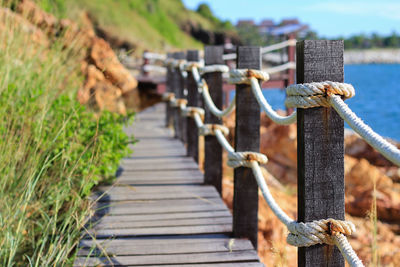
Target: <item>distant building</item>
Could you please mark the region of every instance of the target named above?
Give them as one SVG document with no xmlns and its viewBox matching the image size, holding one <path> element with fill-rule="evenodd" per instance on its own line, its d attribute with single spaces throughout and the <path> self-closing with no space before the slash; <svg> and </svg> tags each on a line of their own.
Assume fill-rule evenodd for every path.
<svg viewBox="0 0 400 267">
<path fill-rule="evenodd" d="M 244 26 L 248 25 L 253 26 L 255 26 L 255 24 L 254 20 L 239 20 L 237 23 L 236 27 Z"/>
<path fill-rule="evenodd" d="M 269 19 L 263 19 L 259 25 L 258 23 L 258 29 L 260 34 L 268 34 L 275 26 L 275 24 L 273 20 Z"/>
<path fill-rule="evenodd" d="M 236 25 L 236 27 L 245 26 L 253 26 L 257 27 L 260 34 L 263 35 L 272 35 L 276 36 L 287 35 L 294 33 L 301 37 L 305 36 L 310 29 L 307 24 L 303 24 L 296 18 L 289 18 L 283 19 L 280 23 L 276 23 L 271 19 L 264 19 L 258 24 L 255 23 L 254 20 L 239 20 Z"/>
</svg>

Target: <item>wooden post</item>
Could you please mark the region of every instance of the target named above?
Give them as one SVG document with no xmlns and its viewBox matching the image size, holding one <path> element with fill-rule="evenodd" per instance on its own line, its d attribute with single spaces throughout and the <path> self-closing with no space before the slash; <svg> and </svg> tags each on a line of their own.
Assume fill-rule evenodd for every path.
<svg viewBox="0 0 400 267">
<path fill-rule="evenodd" d="M 186 122 L 187 128 L 187 156 L 193 157 L 198 164 L 198 130 L 195 122 L 193 118 L 188 117 Z M 188 97 L 187 95 L 188 102 L 188 106 L 198 107 L 199 102 L 198 100 L 199 96 L 197 84 L 191 72 L 188 72 L 187 83 Z M 187 53 L 187 60 L 190 61 L 197 62 L 200 60 L 199 51 L 197 50 L 188 50 Z"/>
<path fill-rule="evenodd" d="M 233 232 L 234 236 L 240 238 L 248 238 L 252 243 L 255 248 L 257 248 L 258 220 L 257 216 L 258 212 L 258 186 L 254 176 L 250 168 L 241 167 L 235 169 L 234 174 Z M 246 151 L 259 152 L 260 142 L 260 108 L 251 90 L 250 85 L 236 85 L 236 116 L 235 139 L 235 151 Z M 238 47 L 237 52 L 237 67 L 240 69 L 261 69 L 261 52 L 259 47 L 248 47 Z"/>
<path fill-rule="evenodd" d="M 295 70 L 291 68 L 287 70 L 287 78 L 285 81 L 285 87 L 294 83 L 295 79 Z M 294 46 L 288 46 L 287 48 L 288 62 L 295 62 L 295 53 L 296 51 Z M 294 33 L 290 34 L 289 35 L 288 40 L 294 40 L 296 36 L 295 35 Z"/>
<path fill-rule="evenodd" d="M 305 222 L 327 218 L 344 219 L 344 122 L 333 108 L 319 108 L 297 109 L 298 159 L 298 221 Z M 343 41 L 308 40 L 297 43 L 297 83 L 329 81 L 343 82 L 344 78 L 343 61 Z M 333 246 L 321 245 L 317 245 L 306 248 L 298 248 L 298 260 L 299 266 L 315 266 L 344 267 L 344 260 L 337 248 Z"/>
<path fill-rule="evenodd" d="M 287 76 L 285 80 L 285 88 L 290 85 L 295 83 L 295 70 L 291 68 L 287 70 L 286 74 Z M 296 50 L 294 46 L 288 46 L 287 48 L 288 62 L 295 62 L 295 56 Z M 289 34 L 288 40 L 292 40 L 296 39 L 296 34 L 294 33 L 290 33 L 292 34 Z M 293 109 L 286 109 L 287 113 L 288 114 L 289 114 L 293 113 Z"/>
<path fill-rule="evenodd" d="M 173 73 L 172 75 L 173 71 L 172 69 L 169 65 L 167 68 L 166 81 L 166 91 L 169 92 L 173 92 Z M 166 102 L 166 126 L 167 128 L 171 126 L 172 124 L 172 109 L 170 106 L 169 102 Z M 167 56 L 167 58 L 172 58 L 172 53 L 168 53 Z"/>
<path fill-rule="evenodd" d="M 204 178 L 205 184 L 214 185 L 218 192 L 222 195 L 222 148 L 215 136 L 205 136 L 205 148 L 204 171 Z M 208 85 L 211 97 L 218 108 L 222 109 L 223 105 L 223 80 L 221 72 L 216 72 L 212 73 L 207 73 L 204 77 Z M 224 64 L 224 61 L 222 57 L 224 50 L 223 46 L 205 46 L 205 65 Z M 212 124 L 221 124 L 223 120 L 213 115 L 205 106 L 205 123 Z"/>
<path fill-rule="evenodd" d="M 182 98 L 183 96 L 183 90 L 181 82 L 181 74 L 178 66 L 177 68 L 174 68 L 173 77 L 173 88 L 175 95 L 176 99 Z M 180 108 L 175 106 L 173 114 L 174 118 L 174 126 L 175 138 L 177 138 L 181 139 L 181 127 L 180 129 L 181 124 L 180 121 L 181 119 Z M 183 52 L 176 52 L 173 54 L 173 58 L 178 60 L 183 59 L 184 59 L 185 56 Z"/>
</svg>

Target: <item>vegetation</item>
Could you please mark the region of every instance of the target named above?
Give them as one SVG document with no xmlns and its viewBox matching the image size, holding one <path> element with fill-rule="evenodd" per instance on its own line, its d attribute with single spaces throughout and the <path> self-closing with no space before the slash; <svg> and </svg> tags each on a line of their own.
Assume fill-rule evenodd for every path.
<svg viewBox="0 0 400 267">
<path fill-rule="evenodd" d="M 387 36 L 382 36 L 378 34 L 374 33 L 370 35 L 361 34 L 352 36 L 348 38 L 339 38 L 344 40 L 345 48 L 350 49 L 359 49 L 382 48 L 400 48 L 400 35 L 394 32 Z"/>
<path fill-rule="evenodd" d="M 54 14 L 61 19 L 67 17 L 78 21 L 82 14 L 82 10 L 87 12 L 97 25 L 115 37 L 120 38 L 136 45 L 138 50 L 149 49 L 155 51 L 163 51 L 173 48 L 201 48 L 202 44 L 190 36 L 189 32 L 191 26 L 213 31 L 221 31 L 234 30 L 234 27 L 228 22 L 222 22 L 214 16 L 208 6 L 202 4 L 197 12 L 186 9 L 181 0 L 143 0 L 139 1 L 135 0 L 93 0 L 89 1 L 73 0 L 37 0 L 42 8 Z"/>
<path fill-rule="evenodd" d="M 0 266 L 63 266 L 71 264 L 71 255 L 80 235 L 81 228 L 88 213 L 88 196 L 92 187 L 104 179 L 114 176 L 120 159 L 128 153 L 128 143 L 132 141 L 122 130 L 124 118 L 108 112 L 94 114 L 76 101 L 76 91 L 82 82 L 79 72 L 79 64 L 82 56 L 80 46 L 71 44 L 71 49 L 66 49 L 62 41 L 49 46 L 42 37 L 38 39 L 28 34 L 25 25 L 16 25 L 4 17 L 0 21 L 6 23 L 0 31 L 0 72 L 3 76 L 0 80 L 0 171 L 1 175 L 0 184 Z"/>
</svg>

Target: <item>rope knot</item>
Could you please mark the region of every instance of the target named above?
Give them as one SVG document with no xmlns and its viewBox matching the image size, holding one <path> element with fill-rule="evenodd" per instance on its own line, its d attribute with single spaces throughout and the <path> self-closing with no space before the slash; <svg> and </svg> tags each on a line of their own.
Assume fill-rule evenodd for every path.
<svg viewBox="0 0 400 267">
<path fill-rule="evenodd" d="M 201 68 L 202 66 L 203 65 L 198 62 L 194 61 L 190 61 L 186 63 L 184 67 L 185 70 L 188 71 L 192 71 L 193 68 Z"/>
<path fill-rule="evenodd" d="M 204 124 L 203 126 L 199 128 L 199 135 L 206 136 L 210 135 L 215 136 L 215 131 L 218 130 L 220 130 L 226 137 L 229 133 L 229 129 L 225 126 L 217 124 Z"/>
<path fill-rule="evenodd" d="M 170 92 L 166 92 L 168 93 L 164 93 L 162 96 L 162 101 L 168 102 L 172 100 L 173 99 L 175 99 L 175 94 Z"/>
<path fill-rule="evenodd" d="M 228 160 L 227 165 L 233 168 L 244 167 L 252 168 L 251 167 L 251 162 L 257 162 L 260 164 L 265 164 L 268 162 L 268 158 L 264 154 L 253 152 L 234 152 L 228 154 Z"/>
<path fill-rule="evenodd" d="M 258 80 L 265 81 L 269 80 L 269 74 L 265 72 L 260 70 L 248 69 L 234 69 L 230 71 L 229 82 L 235 84 L 251 84 L 251 79 L 254 78 Z"/>
<path fill-rule="evenodd" d="M 332 95 L 339 95 L 346 99 L 353 97 L 355 93 L 354 87 L 350 84 L 327 81 L 323 82 L 318 82 L 299 84 L 290 85 L 286 90 L 287 98 L 286 96 L 285 105 L 289 108 L 305 108 L 320 107 L 320 106 L 327 107 L 331 107 L 329 99 Z"/>
<path fill-rule="evenodd" d="M 187 117 L 194 118 L 194 115 L 197 114 L 202 118 L 203 118 L 205 113 L 204 109 L 197 107 L 187 107 L 183 109 L 182 108 L 181 115 Z"/>
<path fill-rule="evenodd" d="M 288 229 L 290 232 L 287 238 L 287 243 L 299 247 L 306 247 L 318 244 L 336 245 L 334 238 L 335 237 L 341 234 L 347 236 L 348 236 L 355 232 L 355 227 L 353 223 L 348 221 L 337 220 L 331 218 L 327 219 L 316 220 L 311 222 L 299 222 L 293 221 L 287 225 Z"/>
<path fill-rule="evenodd" d="M 171 102 L 170 100 L 170 106 L 173 107 L 177 107 L 183 109 L 187 104 L 187 100 L 182 98 L 177 98 L 179 99 L 174 98 Z"/>
</svg>

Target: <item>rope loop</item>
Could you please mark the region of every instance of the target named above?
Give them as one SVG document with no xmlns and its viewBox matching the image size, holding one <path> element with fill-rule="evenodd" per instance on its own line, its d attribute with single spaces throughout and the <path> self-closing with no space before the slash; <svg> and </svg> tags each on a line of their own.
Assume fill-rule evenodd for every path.
<svg viewBox="0 0 400 267">
<path fill-rule="evenodd" d="M 228 159 L 227 164 L 228 166 L 233 168 L 244 167 L 252 168 L 251 162 L 257 162 L 260 164 L 265 164 L 269 161 L 268 160 L 267 156 L 263 154 L 254 152 L 250 152 L 246 151 L 247 152 L 238 152 L 228 153 Z"/>
<path fill-rule="evenodd" d="M 268 81 L 269 79 L 269 74 L 265 72 L 260 70 L 248 69 L 234 69 L 230 71 L 230 74 L 228 82 L 235 84 L 251 84 L 251 78 L 255 78 L 262 81 Z"/>
<path fill-rule="evenodd" d="M 229 67 L 225 65 L 222 65 L 216 64 L 214 65 L 210 65 L 199 68 L 199 71 L 200 75 L 203 75 L 207 73 L 218 72 L 226 73 L 229 72 Z"/>
<path fill-rule="evenodd" d="M 204 117 L 205 113 L 204 109 L 197 107 L 187 107 L 184 109 L 182 109 L 181 114 L 182 116 L 187 117 L 194 118 L 194 114 L 198 114 L 202 119 Z"/>
<path fill-rule="evenodd" d="M 354 87 L 350 84 L 336 82 L 327 81 L 323 82 L 317 82 L 291 85 L 286 88 L 286 92 L 287 96 L 285 101 L 285 105 L 289 108 L 299 108 L 326 107 L 330 107 L 331 105 L 329 99 L 332 95 L 339 95 L 346 99 L 353 97 L 355 93 Z"/>
<path fill-rule="evenodd" d="M 205 124 L 197 130 L 199 130 L 199 135 L 204 136 L 208 136 L 210 135 L 215 136 L 216 134 L 216 130 L 220 130 L 225 136 L 229 135 L 229 129 L 225 126 L 217 124 Z"/>
<path fill-rule="evenodd" d="M 166 102 L 170 102 L 171 100 L 175 99 L 175 94 L 170 92 L 167 92 L 163 94 L 162 97 L 162 101 Z"/>
<path fill-rule="evenodd" d="M 187 100 L 182 98 L 177 98 L 179 99 L 174 99 L 174 101 L 170 101 L 171 106 L 174 107 L 178 107 L 182 109 L 185 108 L 186 104 L 187 106 Z"/>
<path fill-rule="evenodd" d="M 192 61 L 188 61 L 190 62 L 186 62 L 185 66 L 184 64 L 184 69 L 187 71 L 191 72 L 193 68 L 197 68 L 198 69 L 202 67 L 202 64 L 200 62 Z"/>
<path fill-rule="evenodd" d="M 299 222 L 293 221 L 287 225 L 288 229 L 290 232 L 287 238 L 287 243 L 294 246 L 299 247 L 306 247 L 318 244 L 336 245 L 334 237 L 335 237 L 341 234 L 348 236 L 355 232 L 355 226 L 352 222 L 332 219 L 330 218 L 326 219 L 317 220 L 310 222 Z"/>
</svg>

